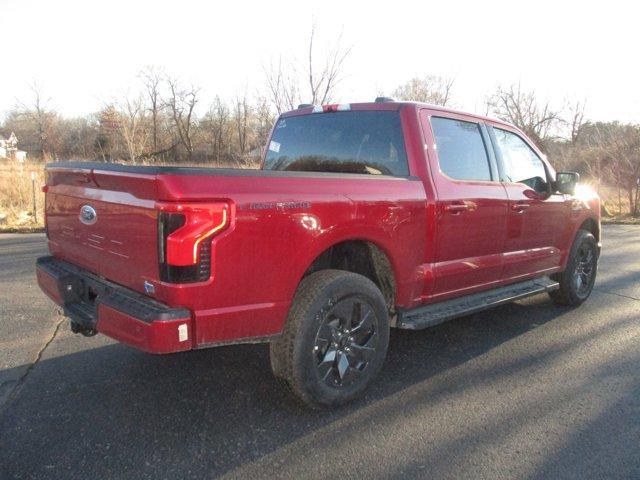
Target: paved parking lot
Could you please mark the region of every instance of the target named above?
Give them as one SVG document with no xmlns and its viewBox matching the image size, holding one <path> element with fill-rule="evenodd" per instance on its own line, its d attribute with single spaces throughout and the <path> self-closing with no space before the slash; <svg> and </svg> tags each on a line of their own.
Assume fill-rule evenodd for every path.
<svg viewBox="0 0 640 480">
<path fill-rule="evenodd" d="M 324 412 L 307 411 L 285 394 L 271 375 L 266 346 L 234 346 L 167 356 L 151 356 L 125 347 L 102 336 L 87 338 L 71 334 L 65 321 L 36 286 L 33 271 L 35 258 L 47 251 L 43 235 L 0 235 L 0 478 L 210 478 L 220 476 L 231 478 L 640 478 L 640 226 L 609 226 L 604 231 L 605 245 L 597 285 L 589 302 L 575 310 L 554 307 L 545 295 L 454 321 L 422 332 L 392 332 L 388 362 L 365 398 L 340 410 Z"/>
</svg>

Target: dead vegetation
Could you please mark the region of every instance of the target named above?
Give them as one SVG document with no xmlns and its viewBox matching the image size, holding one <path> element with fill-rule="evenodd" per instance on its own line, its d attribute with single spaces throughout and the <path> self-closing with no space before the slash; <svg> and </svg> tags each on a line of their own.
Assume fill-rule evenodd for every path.
<svg viewBox="0 0 640 480">
<path fill-rule="evenodd" d="M 246 85 L 226 100 L 217 95 L 207 105 L 199 86 L 189 84 L 155 66 L 144 68 L 128 93 L 105 105 L 99 111 L 75 118 L 66 118 L 58 113 L 40 85 L 33 83 L 30 95 L 5 115 L 0 125 L 0 134 L 6 136 L 15 131 L 21 149 L 27 151 L 32 163 L 22 165 L 0 159 L 0 228 L 42 223 L 42 194 L 39 188 L 43 181 L 42 165 L 46 161 L 72 160 L 127 163 L 141 165 L 168 165 L 246 168 L 257 168 L 270 131 L 277 114 L 296 108 L 299 103 L 321 104 L 340 101 L 336 88 L 347 74 L 351 47 L 341 45 L 341 40 L 321 39 L 314 24 L 298 56 L 280 57 L 263 66 L 263 84 L 252 93 Z M 624 221 L 640 220 L 640 126 L 613 121 L 601 122 L 588 120 L 586 100 L 567 100 L 557 105 L 518 84 L 499 85 L 485 96 L 481 113 L 503 119 L 517 126 L 535 142 L 558 171 L 578 171 L 586 183 L 592 184 L 604 200 L 603 216 Z M 428 74 L 415 76 L 390 91 L 397 100 L 410 100 L 456 107 L 455 79 Z M 33 215 L 31 171 L 36 173 L 36 216 Z"/>
<path fill-rule="evenodd" d="M 42 163 L 30 163 L 20 164 L 5 162 L 0 163 L 0 230 L 13 229 L 13 228 L 26 229 L 43 226 L 44 195 L 41 189 L 44 182 L 44 172 Z M 35 216 L 33 199 L 35 192 Z M 35 176 L 32 182 L 32 175 Z"/>
</svg>

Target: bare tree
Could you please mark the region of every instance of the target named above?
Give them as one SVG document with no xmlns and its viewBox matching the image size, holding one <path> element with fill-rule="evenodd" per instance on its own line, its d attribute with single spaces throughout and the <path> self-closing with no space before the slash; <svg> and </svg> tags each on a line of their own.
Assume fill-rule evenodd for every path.
<svg viewBox="0 0 640 480">
<path fill-rule="evenodd" d="M 131 162 L 135 162 L 138 156 L 143 155 L 148 139 L 147 129 L 145 128 L 145 124 L 146 111 L 143 98 L 139 96 L 135 98 L 126 98 L 124 102 L 120 106 L 120 120 L 118 123 L 118 130 L 126 146 L 128 158 Z"/>
<path fill-rule="evenodd" d="M 252 127 L 254 140 L 254 146 L 265 146 L 267 140 L 273 126 L 275 119 L 273 114 L 268 104 L 268 99 L 261 97 L 257 99 L 254 109 L 253 107 L 253 123 Z"/>
<path fill-rule="evenodd" d="M 159 143 L 159 130 L 160 110 L 162 106 L 161 95 L 161 91 L 162 75 L 158 69 L 152 66 L 145 69 L 141 74 L 144 85 L 149 102 L 149 109 L 151 116 L 151 132 L 153 152 L 157 152 Z"/>
<path fill-rule="evenodd" d="M 563 122 L 567 125 L 569 132 L 569 139 L 572 144 L 574 144 L 578 141 L 584 120 L 586 101 L 578 101 L 570 104 L 567 110 L 568 118 Z"/>
<path fill-rule="evenodd" d="M 500 118 L 517 126 L 541 148 L 546 150 L 546 142 L 552 139 L 555 133 L 555 129 L 561 120 L 559 111 L 552 108 L 548 102 L 540 102 L 533 91 L 527 92 L 522 90 L 520 84 L 506 88 L 499 87 L 496 93 L 491 96 L 489 101 L 494 113 Z"/>
<path fill-rule="evenodd" d="M 325 56 L 318 57 L 315 47 L 316 33 L 315 23 L 311 29 L 306 56 L 306 61 L 299 69 L 296 61 L 285 61 L 281 56 L 276 64 L 272 63 L 264 71 L 271 102 L 279 114 L 287 110 L 295 109 L 299 103 L 304 102 L 312 104 L 325 104 L 331 102 L 341 78 L 345 62 L 350 54 L 351 48 L 342 46 L 342 36 L 340 35 L 333 46 Z M 299 72 L 305 72 L 303 81 L 300 77 Z M 300 86 L 306 83 L 306 87 Z"/>
<path fill-rule="evenodd" d="M 228 143 L 230 126 L 230 113 L 229 108 L 217 95 L 206 116 L 207 126 L 210 133 L 211 145 L 215 163 L 219 165 L 222 152 L 225 147 Z"/>
<path fill-rule="evenodd" d="M 233 119 L 235 124 L 238 141 L 240 155 L 242 156 L 246 153 L 250 112 L 250 108 L 247 101 L 246 94 L 242 97 L 237 97 L 234 106 L 234 117 Z"/>
<path fill-rule="evenodd" d="M 270 96 L 270 100 L 279 115 L 285 111 L 291 110 L 295 109 L 300 102 L 300 95 L 297 78 L 295 64 L 289 62 L 285 68 L 283 68 L 283 60 L 281 56 L 275 66 L 272 61 L 268 68 L 263 68 Z"/>
<path fill-rule="evenodd" d="M 454 82 L 454 78 L 443 77 L 430 75 L 421 78 L 415 77 L 404 84 L 397 87 L 392 94 L 394 98 L 401 100 L 422 102 L 437 105 L 446 106 L 450 105 L 452 89 Z"/>
<path fill-rule="evenodd" d="M 308 54 L 308 80 L 310 92 L 310 103 L 315 104 L 324 104 L 330 102 L 336 86 L 340 80 L 340 76 L 344 63 L 351 51 L 351 47 L 345 48 L 341 47 L 342 35 L 339 36 L 334 46 L 325 58 L 321 61 L 322 65 L 319 69 L 315 69 L 314 48 L 315 25 L 312 25 L 309 41 Z"/>
<path fill-rule="evenodd" d="M 198 101 L 198 97 L 199 89 L 193 86 L 186 88 L 181 87 L 177 79 L 167 77 L 166 81 L 168 88 L 168 96 L 165 102 L 171 113 L 174 127 L 180 142 L 186 151 L 188 161 L 192 158 L 194 148 L 193 143 L 194 109 Z"/>
<path fill-rule="evenodd" d="M 48 101 L 44 99 L 40 85 L 34 80 L 30 85 L 32 96 L 31 102 L 28 104 L 21 103 L 20 108 L 23 115 L 33 123 L 38 145 L 38 153 L 43 159 L 50 155 L 55 155 L 53 140 L 53 132 L 55 125 L 57 114 L 49 108 Z"/>
<path fill-rule="evenodd" d="M 120 143 L 121 135 L 119 134 L 120 130 L 121 117 L 114 105 L 108 104 L 98 113 L 98 131 L 94 147 L 97 153 L 102 157 L 103 161 L 108 162 L 115 160 L 118 157 L 121 150 Z"/>
<path fill-rule="evenodd" d="M 621 125 L 615 122 L 605 125 L 606 132 L 601 137 L 601 155 L 608 158 L 608 164 L 614 180 L 618 187 L 626 191 L 629 203 L 629 213 L 635 217 L 640 216 L 640 187 L 639 183 L 640 177 L 640 127 L 632 125 Z"/>
</svg>

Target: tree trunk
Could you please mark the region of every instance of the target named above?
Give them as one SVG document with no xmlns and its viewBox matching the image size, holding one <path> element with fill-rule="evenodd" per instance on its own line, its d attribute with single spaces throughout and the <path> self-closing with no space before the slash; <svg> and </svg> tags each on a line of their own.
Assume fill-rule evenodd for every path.
<svg viewBox="0 0 640 480">
<path fill-rule="evenodd" d="M 622 214 L 621 194 L 621 189 L 619 185 L 618 188 L 618 206 L 619 214 Z"/>
</svg>

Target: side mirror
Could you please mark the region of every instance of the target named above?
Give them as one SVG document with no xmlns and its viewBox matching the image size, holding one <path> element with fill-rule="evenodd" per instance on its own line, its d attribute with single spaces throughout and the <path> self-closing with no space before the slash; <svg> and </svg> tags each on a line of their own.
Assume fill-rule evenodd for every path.
<svg viewBox="0 0 640 480">
<path fill-rule="evenodd" d="M 580 176 L 577 172 L 557 172 L 556 175 L 556 179 L 554 183 L 554 190 L 562 194 L 568 194 L 573 195 L 577 184 L 579 182 Z"/>
</svg>

